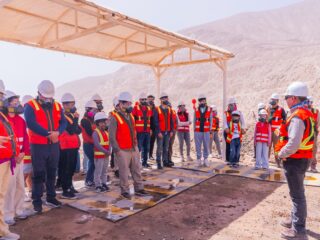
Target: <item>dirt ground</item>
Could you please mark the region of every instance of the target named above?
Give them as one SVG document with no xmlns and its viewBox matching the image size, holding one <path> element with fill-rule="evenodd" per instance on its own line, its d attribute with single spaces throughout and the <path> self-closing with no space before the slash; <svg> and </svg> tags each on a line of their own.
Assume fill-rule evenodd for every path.
<svg viewBox="0 0 320 240">
<path fill-rule="evenodd" d="M 93 217 L 85 223 L 76 223 L 86 213 L 64 206 L 60 209 L 55 209 L 49 212 L 18 223 L 11 230 L 20 234 L 23 239 L 38 240 L 43 239 L 50 240 L 67 239 L 80 240 L 84 239 L 97 240 L 119 240 L 136 239 L 147 240 L 151 239 L 160 240 L 221 240 L 280 239 L 279 235 L 281 228 L 278 223 L 282 217 L 288 216 L 291 206 L 286 184 L 259 181 L 240 177 L 219 175 L 152 208 L 116 223 Z M 308 239 L 320 239 L 320 188 L 312 187 L 306 187 L 309 211 L 308 222 Z"/>
</svg>

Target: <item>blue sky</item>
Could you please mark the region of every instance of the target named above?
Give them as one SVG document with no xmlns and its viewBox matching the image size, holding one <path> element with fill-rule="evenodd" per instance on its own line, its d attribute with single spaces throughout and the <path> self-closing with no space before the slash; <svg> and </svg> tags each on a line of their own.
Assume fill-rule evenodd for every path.
<svg viewBox="0 0 320 240">
<path fill-rule="evenodd" d="M 52 80 L 58 86 L 66 82 L 89 76 L 94 76 L 103 75 L 115 71 L 124 64 L 119 63 L 55 52 L 2 42 L 0 42 L 0 79 L 3 79 L 8 89 L 13 90 L 20 94 L 35 94 L 37 85 L 41 80 L 46 79 Z M 196 0 L 96 0 L 91 0 L 100 5 L 108 7 L 128 15 L 169 30 L 175 31 L 208 22 L 227 17 L 244 12 L 260 11 L 282 7 L 301 1 L 302 0 Z"/>
</svg>

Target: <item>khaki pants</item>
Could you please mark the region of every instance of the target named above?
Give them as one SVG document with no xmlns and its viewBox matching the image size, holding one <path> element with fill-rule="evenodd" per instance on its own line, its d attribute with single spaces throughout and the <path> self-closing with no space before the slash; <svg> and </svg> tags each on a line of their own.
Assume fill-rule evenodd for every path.
<svg viewBox="0 0 320 240">
<path fill-rule="evenodd" d="M 8 162 L 0 164 L 0 236 L 4 236 L 8 234 L 9 232 L 8 226 L 4 221 L 4 200 L 9 182 L 10 178 L 12 177 L 11 175 L 10 166 L 10 162 Z"/>
<path fill-rule="evenodd" d="M 269 147 L 269 155 L 268 155 L 270 159 L 271 150 L 273 149 L 275 153 L 275 147 L 279 140 L 279 136 L 277 136 L 273 131 L 272 134 L 272 138 L 271 143 Z"/>
<path fill-rule="evenodd" d="M 318 151 L 317 142 L 318 134 L 315 134 L 314 138 L 313 153 L 313 157 L 311 161 L 311 169 L 315 170 L 317 165 L 317 149 Z"/>
<path fill-rule="evenodd" d="M 16 214 L 19 215 L 23 214 L 24 210 L 25 187 L 23 171 L 23 163 L 21 163 L 16 165 L 16 167 L 14 171 L 14 176 L 10 177 L 10 179 L 8 185 L 8 189 L 5 196 L 4 211 L 4 218 L 6 221 L 9 220 L 13 220 Z"/>
<path fill-rule="evenodd" d="M 135 191 L 143 190 L 143 186 L 141 174 L 142 165 L 141 167 L 140 156 L 138 150 L 134 151 L 125 151 L 121 150 L 115 154 L 117 155 L 116 159 L 118 163 L 120 179 L 120 185 L 121 191 L 122 193 L 126 192 L 129 193 L 129 173 L 131 173 L 134 183 L 134 187 Z"/>
</svg>

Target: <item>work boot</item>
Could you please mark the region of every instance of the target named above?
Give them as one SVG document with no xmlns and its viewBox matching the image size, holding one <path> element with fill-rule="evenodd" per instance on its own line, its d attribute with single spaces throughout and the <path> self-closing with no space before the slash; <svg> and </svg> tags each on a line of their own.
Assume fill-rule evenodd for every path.
<svg viewBox="0 0 320 240">
<path fill-rule="evenodd" d="M 174 166 L 174 162 L 170 160 L 168 164 L 170 166 L 168 167 L 173 167 Z"/>
<path fill-rule="evenodd" d="M 38 204 L 36 205 L 34 205 L 34 213 L 37 214 L 41 214 L 43 209 L 42 210 L 42 205 Z"/>
<path fill-rule="evenodd" d="M 64 191 L 61 195 L 61 198 L 64 199 L 75 199 L 77 198 L 74 192 L 70 189 L 68 191 Z"/>
<path fill-rule="evenodd" d="M 131 200 L 131 196 L 128 192 L 124 192 L 120 194 L 122 195 L 121 196 L 129 200 Z"/>
<path fill-rule="evenodd" d="M 204 159 L 204 165 L 205 167 L 209 167 L 209 163 L 208 159 Z"/>
<path fill-rule="evenodd" d="M 58 208 L 62 206 L 62 203 L 55 198 L 51 198 L 53 199 L 48 199 L 46 200 L 46 204 L 54 208 Z"/>
<path fill-rule="evenodd" d="M 298 233 L 297 231 L 291 228 L 289 229 L 284 229 L 281 233 L 281 237 L 285 239 L 302 239 L 302 237 L 306 236 L 305 232 Z"/>
<path fill-rule="evenodd" d="M 280 223 L 280 225 L 286 228 L 291 228 L 292 226 L 292 219 L 293 218 L 289 217 L 285 219 L 283 219 Z"/>
<path fill-rule="evenodd" d="M 159 170 L 163 169 L 162 165 L 161 164 L 157 164 L 157 169 Z"/>
<path fill-rule="evenodd" d="M 143 189 L 140 190 L 136 191 L 135 190 L 135 195 L 140 196 L 145 196 L 149 194 Z"/>
</svg>

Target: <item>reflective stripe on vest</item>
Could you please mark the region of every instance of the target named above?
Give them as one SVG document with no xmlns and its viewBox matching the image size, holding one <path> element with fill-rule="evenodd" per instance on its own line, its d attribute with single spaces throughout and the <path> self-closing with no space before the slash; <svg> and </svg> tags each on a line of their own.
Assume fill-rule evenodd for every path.
<svg viewBox="0 0 320 240">
<path fill-rule="evenodd" d="M 100 129 L 96 128 L 95 131 L 98 134 L 99 138 L 99 142 L 102 147 L 106 149 L 109 149 L 109 139 L 108 135 L 109 136 L 107 131 L 104 131 L 105 137 L 104 136 Z M 103 158 L 105 157 L 105 153 L 100 151 L 96 148 L 94 150 L 94 157 L 98 159 L 99 158 Z"/>
<path fill-rule="evenodd" d="M 235 125 L 231 120 L 230 124 L 230 128 L 229 126 L 230 131 L 228 135 L 227 136 L 226 142 L 229 143 L 231 143 L 234 133 L 235 129 Z M 241 122 L 237 123 L 239 133 L 240 141 L 242 141 L 241 125 L 240 123 Z"/>
<path fill-rule="evenodd" d="M 132 114 L 130 114 L 131 123 L 133 128 L 131 133 L 131 130 L 129 126 L 126 121 L 122 118 L 119 113 L 115 113 L 114 116 L 118 123 L 116 135 L 116 139 L 121 150 L 122 149 L 133 149 L 134 147 L 135 137 L 136 133 L 135 128 L 134 118 Z"/>
<path fill-rule="evenodd" d="M 161 106 L 157 107 L 158 116 L 159 122 L 159 127 L 161 132 L 163 132 L 170 131 L 171 129 L 171 119 L 172 115 L 171 108 L 168 107 L 167 110 L 168 108 L 167 117 L 167 126 L 165 125 L 166 119 L 165 120 L 165 115 L 160 107 Z"/>
<path fill-rule="evenodd" d="M 205 114 L 204 118 L 204 122 L 203 125 L 204 123 L 203 129 L 204 127 L 203 131 L 205 132 L 209 132 L 210 130 L 210 118 L 211 112 L 209 108 L 207 108 L 206 112 L 203 114 Z M 201 113 L 199 109 L 197 109 L 195 114 L 196 114 L 195 130 L 196 132 L 200 132 L 201 130 Z"/>
</svg>

